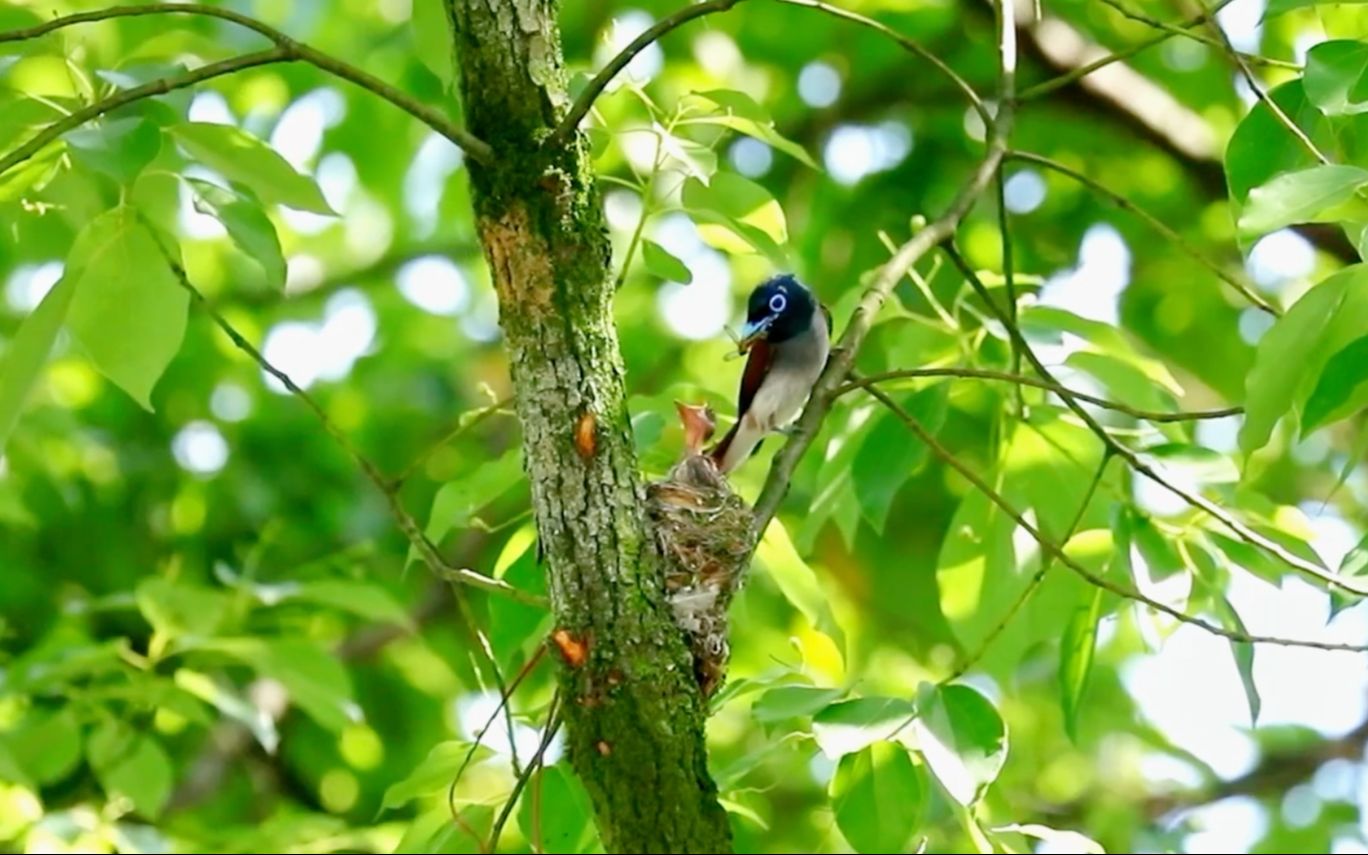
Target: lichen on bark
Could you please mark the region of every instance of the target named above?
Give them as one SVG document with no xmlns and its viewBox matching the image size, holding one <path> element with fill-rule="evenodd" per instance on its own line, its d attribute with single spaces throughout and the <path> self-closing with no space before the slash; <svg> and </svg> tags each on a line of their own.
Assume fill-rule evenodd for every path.
<svg viewBox="0 0 1368 855">
<path fill-rule="evenodd" d="M 626 407 L 624 369 L 612 317 L 611 251 L 585 140 L 575 133 L 559 146 L 543 146 L 568 104 L 555 5 L 547 0 L 451 0 L 464 108 L 470 130 L 495 149 L 492 163 L 470 166 L 477 229 L 495 285 L 523 435 L 524 456 L 557 627 L 587 652 L 583 662 L 561 669 L 569 758 L 592 798 L 602 841 L 610 852 L 724 852 L 730 850 L 730 827 L 708 772 L 705 744 L 706 707 L 694 682 L 691 656 L 663 598 L 660 556 L 650 531 Z"/>
</svg>

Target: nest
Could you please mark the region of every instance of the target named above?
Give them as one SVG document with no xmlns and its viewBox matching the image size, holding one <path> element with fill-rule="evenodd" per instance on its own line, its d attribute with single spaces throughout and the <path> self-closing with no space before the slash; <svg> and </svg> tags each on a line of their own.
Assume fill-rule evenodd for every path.
<svg viewBox="0 0 1368 855">
<path fill-rule="evenodd" d="M 731 487 L 712 459 L 702 451 L 702 444 L 712 436 L 713 423 L 710 409 L 677 404 L 685 428 L 686 452 L 666 478 L 647 486 L 648 510 L 664 560 L 664 586 L 677 625 L 688 639 L 693 655 L 695 675 L 705 698 L 713 695 L 723 684 L 729 655 L 728 632 L 728 607 L 741 582 L 750 551 L 752 511 Z"/>
</svg>

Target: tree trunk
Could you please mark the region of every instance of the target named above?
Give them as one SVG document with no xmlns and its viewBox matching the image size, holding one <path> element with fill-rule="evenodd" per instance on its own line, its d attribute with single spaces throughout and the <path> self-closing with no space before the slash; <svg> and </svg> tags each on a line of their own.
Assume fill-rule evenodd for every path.
<svg viewBox="0 0 1368 855">
<path fill-rule="evenodd" d="M 561 686 L 570 761 L 591 795 L 603 844 L 611 852 L 726 852 L 731 848 L 729 823 L 708 772 L 705 744 L 706 708 L 694 679 L 690 653 L 664 599 L 660 558 L 647 521 L 626 408 L 623 365 L 612 318 L 611 251 L 583 134 L 570 134 L 563 147 L 541 147 L 569 105 L 554 1 L 548 0 L 451 0 L 468 128 L 494 148 L 489 165 L 470 164 L 476 222 L 497 293 L 516 397 L 539 540 L 548 567 L 550 592 L 563 659 Z"/>
</svg>

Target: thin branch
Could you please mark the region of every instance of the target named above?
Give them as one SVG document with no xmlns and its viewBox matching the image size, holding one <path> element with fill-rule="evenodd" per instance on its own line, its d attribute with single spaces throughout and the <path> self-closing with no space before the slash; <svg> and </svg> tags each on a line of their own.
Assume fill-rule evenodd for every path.
<svg viewBox="0 0 1368 855">
<path fill-rule="evenodd" d="M 1128 58 L 1171 39 L 1174 34 L 1172 30 L 1168 30 L 1136 44 L 1102 57 L 1094 61 L 1078 67 L 1056 77 L 1023 90 L 1019 96 L 1021 100 L 1033 99 L 1069 85 L 1104 67 Z M 1175 29 L 1190 30 L 1203 24 L 1214 17 L 1214 14 L 1234 0 L 1221 0 L 1209 13 L 1204 12 L 1175 25 Z"/>
<path fill-rule="evenodd" d="M 1131 9 L 1118 0 L 1101 0 L 1124 17 L 1151 27 L 1219 49 L 1225 49 L 1224 45 L 1218 40 L 1182 26 L 1151 17 L 1138 10 Z M 1301 72 L 1302 67 L 1296 63 L 1267 57 L 1257 54 L 1241 52 L 1240 54 L 1247 62 Z"/>
<path fill-rule="evenodd" d="M 839 18 L 851 21 L 874 30 L 892 39 L 903 48 L 930 63 L 953 82 L 964 94 L 987 128 L 994 120 L 978 93 L 963 77 L 936 55 L 917 42 L 878 21 L 855 12 L 840 8 L 819 0 L 776 0 L 782 3 L 814 9 Z"/>
<path fill-rule="evenodd" d="M 1108 188 L 1089 176 L 1049 157 L 1019 150 L 1012 150 L 1006 155 L 1010 159 L 1032 163 L 1066 176 L 1090 188 L 1119 207 L 1137 216 L 1192 258 L 1214 273 L 1219 278 L 1237 291 L 1253 305 L 1274 316 L 1281 316 L 1281 310 L 1268 302 L 1248 285 L 1229 273 L 1219 264 L 1205 255 L 1169 225 L 1120 194 Z"/>
<path fill-rule="evenodd" d="M 852 368 L 857 353 L 885 300 L 908 269 L 932 248 L 952 237 L 959 223 L 988 187 L 1002 162 L 1007 149 L 1007 135 L 1013 120 L 1015 103 L 1011 99 L 1000 102 L 998 115 L 989 127 L 987 147 L 983 159 L 945 212 L 914 235 L 880 268 L 874 282 L 857 306 L 843 334 L 834 347 L 826 367 L 817 382 L 793 434 L 776 456 L 754 507 L 753 543 L 758 544 L 784 497 L 799 459 L 814 440 L 835 398 L 836 390 Z M 1014 78 L 1016 57 L 1016 30 L 1011 11 L 1005 11 L 999 35 L 1003 78 Z M 1002 91 L 1013 92 L 1013 83 L 1005 81 L 999 84 Z"/>
<path fill-rule="evenodd" d="M 114 18 L 169 14 L 184 14 L 222 19 L 257 32 L 275 44 L 277 58 L 270 61 L 303 61 L 378 95 L 421 121 L 465 151 L 473 159 L 481 163 L 490 163 L 494 155 L 492 148 L 444 115 L 367 72 L 300 42 L 257 19 L 228 9 L 196 3 L 156 4 L 121 6 L 63 16 L 32 27 L 0 32 L 0 43 L 32 39 L 66 27 Z M 136 97 L 159 94 L 193 84 L 199 79 L 180 83 L 162 91 L 153 91 Z M 180 76 L 148 84 L 169 83 L 189 75 Z M 9 167 L 0 164 L 0 174 Z"/>
<path fill-rule="evenodd" d="M 1053 392 L 1061 396 L 1069 395 L 1101 407 L 1123 413 L 1137 419 L 1159 423 L 1182 422 L 1223 418 L 1244 413 L 1242 406 L 1213 410 L 1169 412 L 1148 411 L 1067 388 L 1052 381 L 1015 373 L 967 367 L 943 367 L 897 370 L 853 378 L 835 390 L 832 397 L 839 397 L 855 390 L 888 381 L 907 378 L 950 377 L 1003 381 L 1023 386 L 1029 386 Z"/>
<path fill-rule="evenodd" d="M 545 753 L 553 740 L 563 721 L 560 708 L 559 693 L 552 703 L 542 740 L 530 763 L 518 777 L 510 794 L 492 828 L 486 851 L 496 854 L 498 845 L 503 829 L 528 781 L 541 767 Z"/>
<path fill-rule="evenodd" d="M 1159 475 L 1132 450 L 1117 440 L 1066 390 L 1061 393 L 1062 400 L 1107 447 L 1126 461 L 1132 469 L 1178 496 L 1191 506 L 1200 509 L 1223 524 L 1243 540 L 1262 549 L 1292 567 L 1327 584 L 1361 596 L 1368 596 L 1368 588 L 1361 587 L 1297 555 L 1248 527 L 1223 509 L 1199 494 L 1183 489 Z M 943 249 L 965 276 L 975 291 L 1017 344 L 1035 369 L 1044 378 L 1055 383 L 1054 377 L 1034 353 L 1018 328 L 992 298 L 972 268 L 952 244 L 946 244 Z"/>
<path fill-rule="evenodd" d="M 1228 629 L 1191 615 L 1153 599 L 1138 591 L 1094 573 L 1067 555 L 1062 547 L 1043 534 L 977 473 L 948 450 L 919 420 L 874 386 L 869 386 L 867 391 L 882 402 L 924 443 L 938 459 L 958 472 L 1036 541 L 1043 551 L 1093 585 L 1124 598 L 1138 602 L 1180 621 L 1233 641 L 1350 652 L 1368 652 L 1368 645 L 1354 645 L 1345 643 L 1304 640 L 1254 634 Z"/>
<path fill-rule="evenodd" d="M 949 675 L 939 682 L 942 686 L 952 683 L 964 676 L 983 656 L 1015 617 L 1041 584 L 1054 563 L 1055 555 L 1047 554 L 1042 558 L 1040 566 L 1027 585 L 1002 618 L 986 636 L 973 654 Z M 1110 451 L 1104 450 L 1102 460 L 1090 481 L 1082 501 L 1061 542 L 1065 548 L 1076 533 L 1101 481 L 1107 467 L 1113 456 Z M 880 401 L 892 401 L 889 397 L 880 397 Z"/>
<path fill-rule="evenodd" d="M 687 6 L 664 18 L 640 34 L 607 63 L 590 81 L 574 102 L 569 111 L 546 141 L 548 147 L 563 145 L 592 107 L 594 102 L 616 75 L 622 71 L 639 52 L 671 31 L 694 19 L 714 13 L 728 10 L 744 0 L 705 0 L 705 2 Z"/>
<path fill-rule="evenodd" d="M 446 433 L 443 437 L 426 448 L 414 457 L 399 475 L 395 477 L 391 483 L 391 488 L 396 490 L 408 482 L 412 475 L 438 451 L 448 445 L 458 437 L 495 415 L 512 413 L 507 408 L 513 400 L 513 396 L 508 396 L 475 411 L 464 413 L 455 426 Z"/>
<path fill-rule="evenodd" d="M 543 599 L 498 580 L 464 568 L 457 568 L 449 565 L 429 540 L 401 502 L 397 492 L 374 464 L 360 452 L 343 431 L 337 426 L 313 397 L 295 383 L 289 376 L 266 359 L 260 351 L 243 337 L 191 282 L 182 265 L 158 240 L 158 245 L 167 263 L 179 282 L 211 317 L 219 328 L 235 345 L 308 407 L 320 421 L 326 431 L 353 460 L 364 475 L 385 498 L 392 514 L 404 535 L 436 576 L 533 605 L 544 605 Z"/>
<path fill-rule="evenodd" d="M 122 91 L 67 115 L 46 127 L 0 159 L 0 174 L 29 159 L 49 144 L 71 130 L 114 110 L 145 98 L 161 95 L 211 79 L 254 67 L 289 61 L 293 58 L 287 49 L 280 46 L 209 64 L 192 71 L 154 81 Z"/>
<path fill-rule="evenodd" d="M 1258 99 L 1266 105 L 1280 123 L 1301 142 L 1315 159 L 1323 165 L 1332 163 L 1302 129 L 1271 98 L 1256 79 L 1240 52 L 1235 49 L 1228 36 L 1212 14 L 1208 18 L 1226 52 Z M 1204 3 L 1197 0 L 1198 6 L 1204 8 Z"/>
</svg>

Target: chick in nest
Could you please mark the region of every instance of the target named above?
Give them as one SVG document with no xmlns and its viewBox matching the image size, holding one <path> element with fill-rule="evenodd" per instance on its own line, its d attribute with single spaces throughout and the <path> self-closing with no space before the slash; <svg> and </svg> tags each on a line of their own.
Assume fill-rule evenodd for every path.
<svg viewBox="0 0 1368 855">
<path fill-rule="evenodd" d="M 705 696 L 711 696 L 723 683 L 729 651 L 727 640 L 727 611 L 749 554 L 750 508 L 737 496 L 704 447 L 715 431 L 715 419 L 711 407 L 675 402 L 684 432 L 684 454 L 665 479 L 648 486 L 648 507 L 665 561 L 665 587 L 676 623 L 689 640 L 694 657 L 695 673 Z"/>
</svg>

